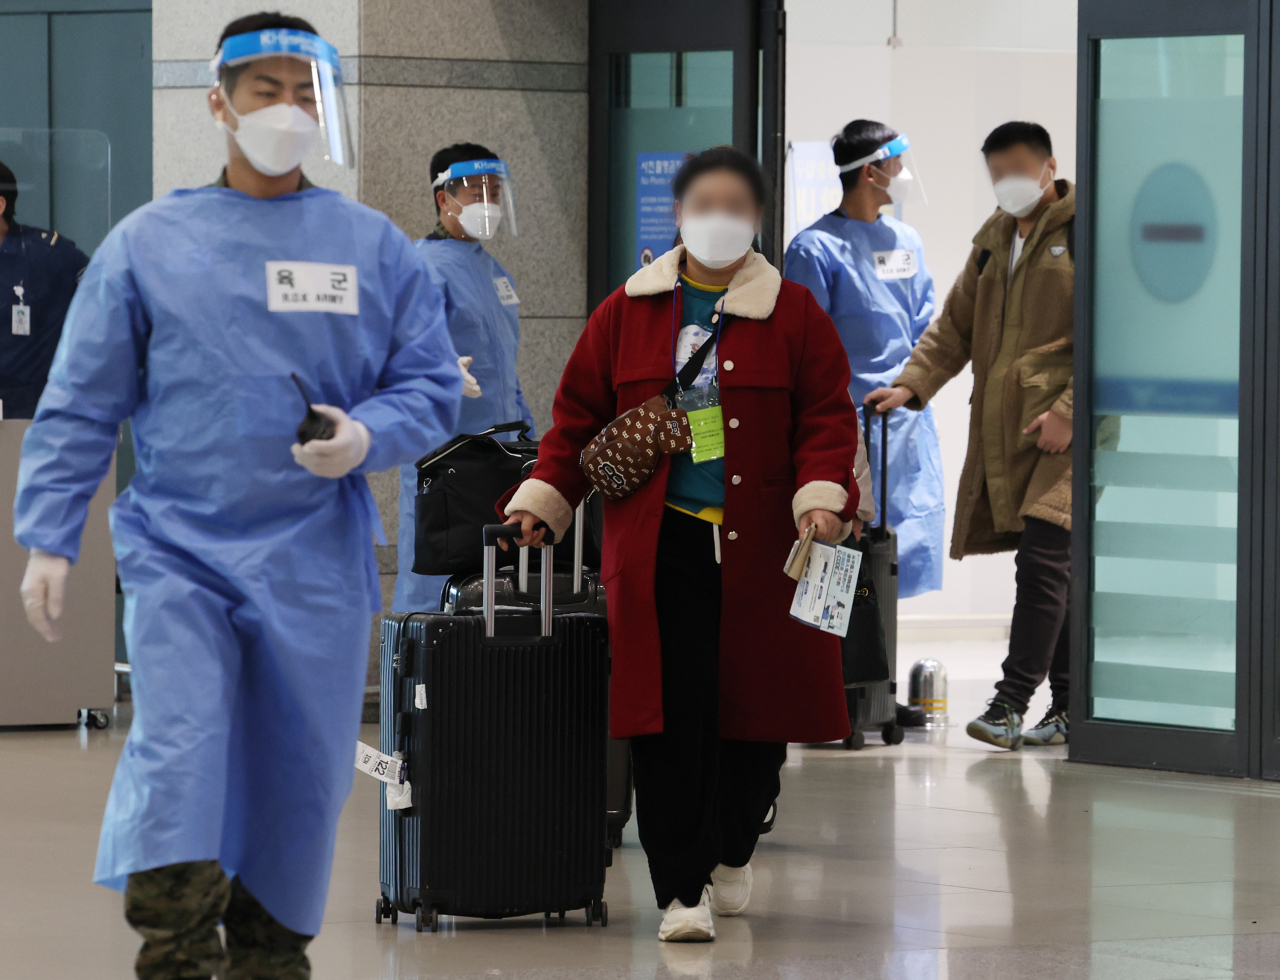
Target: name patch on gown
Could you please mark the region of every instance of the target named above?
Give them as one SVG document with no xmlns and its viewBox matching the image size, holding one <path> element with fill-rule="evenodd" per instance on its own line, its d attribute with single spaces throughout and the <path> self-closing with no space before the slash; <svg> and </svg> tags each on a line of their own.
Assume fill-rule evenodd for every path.
<svg viewBox="0 0 1280 980">
<path fill-rule="evenodd" d="M 873 259 L 878 280 L 891 280 L 911 278 L 917 273 L 916 255 L 913 250 L 892 250 L 873 252 Z"/>
<path fill-rule="evenodd" d="M 267 261 L 266 266 L 268 310 L 272 312 L 324 312 L 354 315 L 359 314 L 359 302 L 357 268 L 352 265 L 333 265 L 325 263 L 305 262 Z"/>
<path fill-rule="evenodd" d="M 509 277 L 498 277 L 493 280 L 500 303 L 505 306 L 512 305 L 518 305 L 520 302 Z"/>
</svg>

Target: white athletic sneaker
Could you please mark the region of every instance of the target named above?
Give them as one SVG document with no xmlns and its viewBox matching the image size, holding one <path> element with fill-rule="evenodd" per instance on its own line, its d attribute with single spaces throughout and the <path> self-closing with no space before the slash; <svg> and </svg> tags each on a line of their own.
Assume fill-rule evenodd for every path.
<svg viewBox="0 0 1280 980">
<path fill-rule="evenodd" d="M 709 905 L 710 898 L 708 886 L 703 891 L 699 904 L 693 907 L 687 907 L 678 899 L 673 899 L 665 911 L 658 935 L 659 940 L 665 942 L 708 942 L 714 940 L 715 936 L 714 922 Z"/>
<path fill-rule="evenodd" d="M 717 916 L 737 916 L 743 914 L 748 906 L 752 892 L 753 876 L 750 864 L 738 869 L 720 864 L 711 872 L 712 884 L 711 911 Z"/>
</svg>

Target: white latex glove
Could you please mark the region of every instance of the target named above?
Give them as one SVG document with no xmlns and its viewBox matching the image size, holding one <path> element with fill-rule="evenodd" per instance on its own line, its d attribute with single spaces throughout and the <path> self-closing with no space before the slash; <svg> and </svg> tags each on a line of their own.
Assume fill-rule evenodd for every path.
<svg viewBox="0 0 1280 980">
<path fill-rule="evenodd" d="M 464 381 L 463 396 L 471 398 L 479 398 L 483 394 L 477 379 L 467 370 L 473 362 L 472 356 L 458 357 L 457 363 Z"/>
<path fill-rule="evenodd" d="M 370 448 L 371 436 L 365 424 L 351 418 L 341 408 L 320 404 L 310 406 L 317 412 L 333 420 L 335 424 L 335 435 L 327 440 L 311 440 L 304 444 L 292 444 L 291 451 L 296 463 L 317 476 L 334 479 L 341 478 L 363 462 Z"/>
<path fill-rule="evenodd" d="M 67 558 L 37 549 L 32 549 L 20 589 L 25 612 L 30 625 L 49 642 L 55 642 L 61 639 L 61 633 L 56 624 L 64 609 L 65 586 L 70 564 Z"/>
</svg>

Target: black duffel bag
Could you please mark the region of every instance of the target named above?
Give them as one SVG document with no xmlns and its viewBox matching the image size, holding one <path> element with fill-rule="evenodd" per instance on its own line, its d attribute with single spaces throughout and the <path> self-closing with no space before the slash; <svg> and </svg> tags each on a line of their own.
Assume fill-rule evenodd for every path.
<svg viewBox="0 0 1280 980">
<path fill-rule="evenodd" d="M 481 433 L 460 435 L 417 462 L 417 495 L 415 499 L 415 546 L 413 572 L 425 575 L 474 574 L 482 570 L 481 528 L 495 522 L 496 507 L 501 497 L 529 475 L 537 458 L 538 442 L 529 439 L 530 425 L 524 421 L 499 424 Z M 599 568 L 600 513 L 599 500 L 588 501 L 583 563 L 589 568 Z M 557 567 L 570 568 L 573 560 L 573 548 L 558 548 L 555 557 Z M 500 565 L 513 563 L 513 552 L 499 552 Z M 494 436 L 517 431 L 517 439 L 503 442 Z M 574 532 L 571 526 L 565 540 L 571 541 Z"/>
</svg>

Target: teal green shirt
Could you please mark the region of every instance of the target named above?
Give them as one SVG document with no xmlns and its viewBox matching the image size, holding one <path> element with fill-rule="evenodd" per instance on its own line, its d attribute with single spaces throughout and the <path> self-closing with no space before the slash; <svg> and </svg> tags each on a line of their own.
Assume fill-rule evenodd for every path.
<svg viewBox="0 0 1280 980">
<path fill-rule="evenodd" d="M 725 469 L 724 458 L 695 464 L 689 452 L 672 455 L 666 495 L 666 505 L 719 525 L 723 518 Z M 699 286 L 682 276 L 683 308 L 683 325 L 676 342 L 678 368 L 682 367 L 694 351 L 715 332 L 717 325 L 711 318 L 726 290 Z M 710 384 L 716 377 L 716 352 L 713 348 L 708 355 L 693 386 L 700 387 Z"/>
</svg>

